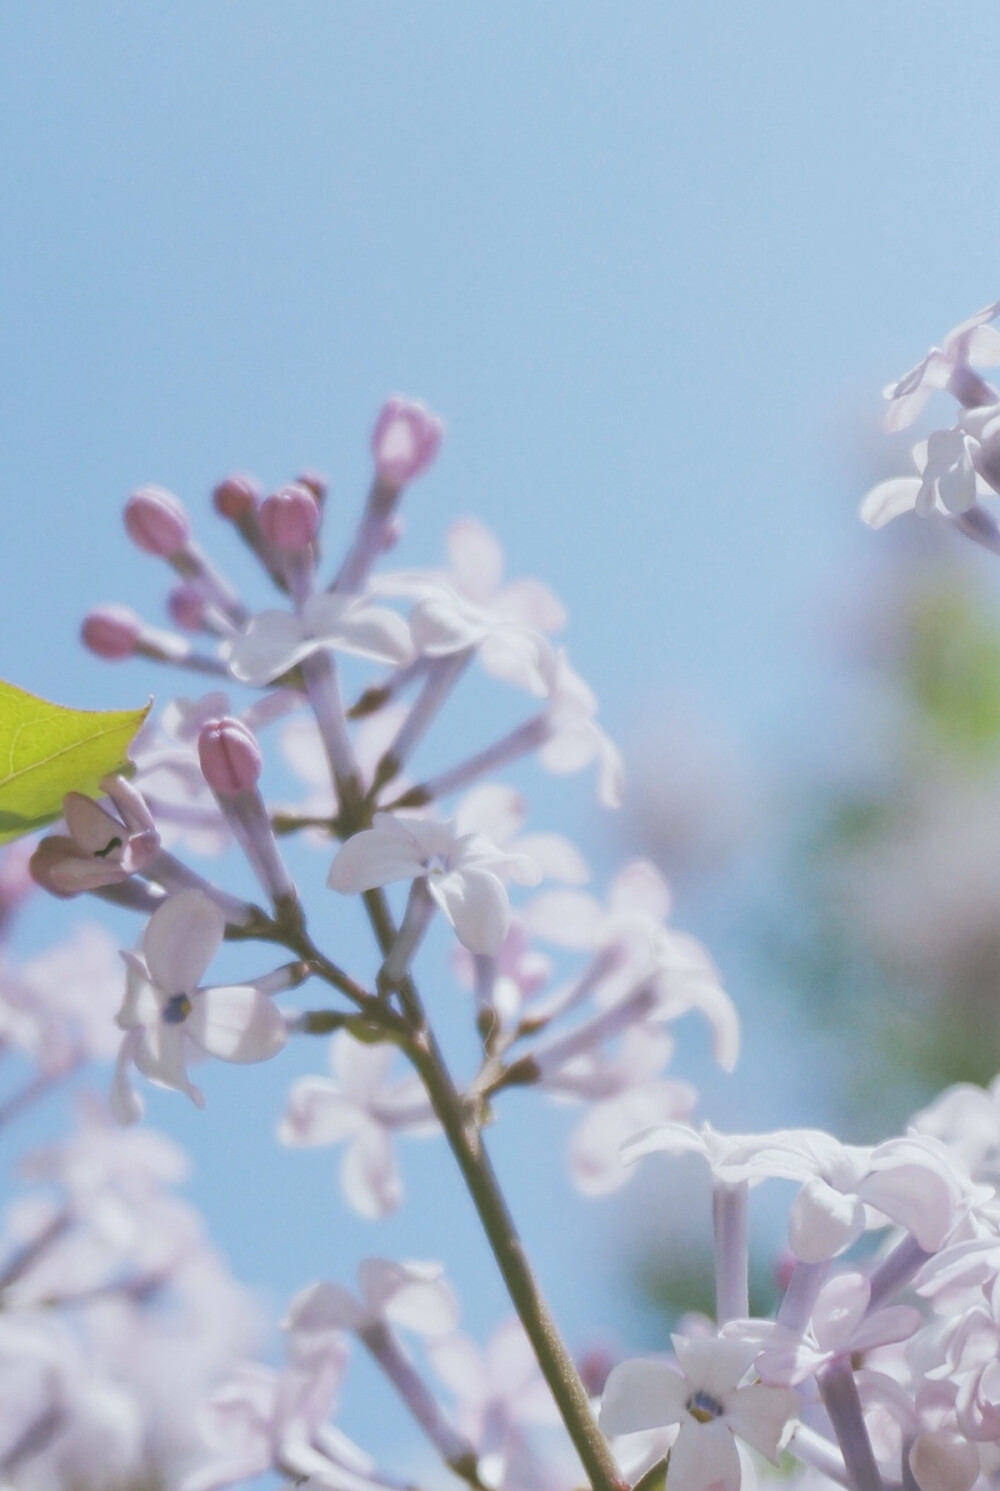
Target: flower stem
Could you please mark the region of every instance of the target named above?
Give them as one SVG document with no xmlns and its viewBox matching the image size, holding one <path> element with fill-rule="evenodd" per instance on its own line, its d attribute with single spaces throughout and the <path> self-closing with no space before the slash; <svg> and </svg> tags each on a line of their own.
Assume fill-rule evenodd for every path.
<svg viewBox="0 0 1000 1491">
<path fill-rule="evenodd" d="M 627 1483 L 620 1476 L 607 1443 L 592 1413 L 588 1395 L 539 1289 L 475 1121 L 461 1100 L 429 1024 L 413 980 L 408 978 L 399 985 L 400 1000 L 413 1032 L 409 1051 L 458 1164 L 509 1293 L 591 1485 L 592 1491 L 626 1491 Z M 382 953 L 387 954 L 396 936 L 395 928 L 383 892 L 375 890 L 363 894 L 368 914 Z"/>
</svg>

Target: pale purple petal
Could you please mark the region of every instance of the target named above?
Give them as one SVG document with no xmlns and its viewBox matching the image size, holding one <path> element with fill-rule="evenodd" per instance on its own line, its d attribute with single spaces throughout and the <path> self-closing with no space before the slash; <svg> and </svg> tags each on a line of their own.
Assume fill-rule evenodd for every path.
<svg viewBox="0 0 1000 1491">
<path fill-rule="evenodd" d="M 345 1199 L 359 1214 L 373 1220 L 387 1216 L 397 1209 L 402 1197 L 402 1184 L 391 1136 L 380 1126 L 365 1122 L 356 1132 L 346 1149 L 341 1162 L 340 1175 Z"/>
<path fill-rule="evenodd" d="M 309 1286 L 293 1298 L 281 1323 L 281 1329 L 309 1333 L 323 1333 L 335 1330 L 353 1330 L 363 1325 L 368 1319 L 368 1313 L 349 1291 L 336 1283 L 321 1282 Z"/>
<path fill-rule="evenodd" d="M 979 1477 L 981 1468 L 980 1450 L 955 1433 L 941 1430 L 918 1435 L 909 1451 L 909 1467 L 921 1491 L 969 1491 Z"/>
<path fill-rule="evenodd" d="M 449 527 L 446 537 L 446 550 L 459 590 L 480 604 L 488 602 L 498 589 L 503 574 L 504 562 L 503 551 L 497 539 L 487 527 L 475 518 L 468 517 L 457 520 Z"/>
<path fill-rule="evenodd" d="M 855 1196 L 837 1191 L 821 1179 L 814 1178 L 806 1182 L 793 1203 L 789 1217 L 789 1246 L 796 1257 L 804 1262 L 819 1262 L 834 1257 L 852 1243 L 864 1228 L 864 1204 Z"/>
<path fill-rule="evenodd" d="M 917 477 L 901 477 L 880 482 L 867 493 L 860 506 L 859 515 L 863 522 L 875 529 L 879 529 L 903 513 L 914 510 L 922 482 Z"/>
<path fill-rule="evenodd" d="M 199 891 L 185 890 L 169 897 L 153 914 L 144 932 L 142 943 L 144 956 L 153 982 L 167 997 L 179 992 L 190 994 L 195 989 L 222 942 L 225 931 L 225 916 L 219 907 Z"/>
<path fill-rule="evenodd" d="M 303 608 L 303 619 L 310 632 L 319 640 L 341 651 L 375 661 L 396 665 L 405 664 L 412 659 L 414 650 L 409 627 L 398 614 L 386 608 L 358 601 L 345 604 L 343 597 L 332 595 L 317 595 L 310 598 Z"/>
<path fill-rule="evenodd" d="M 356 1105 L 343 1095 L 330 1080 L 318 1077 L 305 1077 L 295 1082 L 290 1091 L 285 1113 L 280 1123 L 278 1134 L 281 1143 L 294 1147 L 323 1146 L 342 1141 L 353 1134 L 362 1120 Z"/>
<path fill-rule="evenodd" d="M 186 1028 L 194 1040 L 212 1056 L 235 1063 L 248 1063 L 267 1059 L 277 1054 L 285 1045 L 287 1032 L 283 1017 L 271 999 L 249 986 L 220 986 L 206 989 L 194 996 L 192 1010 L 186 1021 Z"/>
<path fill-rule="evenodd" d="M 380 1314 L 397 1326 L 427 1337 L 441 1336 L 456 1330 L 459 1318 L 459 1307 L 454 1291 L 443 1276 L 443 1269 L 439 1263 L 401 1262 L 379 1259 L 366 1259 L 359 1265 L 358 1278 L 363 1298 L 372 1313 Z"/>
<path fill-rule="evenodd" d="M 523 836 L 517 840 L 516 849 L 536 865 L 544 878 L 556 880 L 571 885 L 584 885 L 590 878 L 589 866 L 581 853 L 573 843 L 561 835 L 550 833 L 536 833 Z"/>
<path fill-rule="evenodd" d="M 413 643 L 419 653 L 433 657 L 440 657 L 478 646 L 487 632 L 485 618 L 473 607 L 462 603 L 458 595 L 452 599 L 446 595 L 420 599 L 413 608 L 410 618 L 410 627 Z"/>
<path fill-rule="evenodd" d="M 567 616 L 565 607 L 548 587 L 537 581 L 529 578 L 514 581 L 504 587 L 494 598 L 494 609 L 506 619 L 513 620 L 545 633 L 557 631 L 566 626 Z"/>
<path fill-rule="evenodd" d="M 267 610 L 252 618 L 242 635 L 232 642 L 227 662 L 230 673 L 239 680 L 254 686 L 262 686 L 294 666 L 316 649 L 317 644 L 297 617 L 287 612 Z"/>
</svg>

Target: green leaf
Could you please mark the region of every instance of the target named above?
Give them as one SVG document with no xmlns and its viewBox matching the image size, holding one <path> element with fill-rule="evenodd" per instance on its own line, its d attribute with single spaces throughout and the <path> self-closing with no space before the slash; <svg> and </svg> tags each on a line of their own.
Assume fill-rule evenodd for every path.
<svg viewBox="0 0 1000 1491">
<path fill-rule="evenodd" d="M 0 845 L 49 824 L 61 815 L 63 797 L 70 790 L 97 797 L 103 776 L 127 768 L 127 748 L 149 712 L 151 703 L 136 711 L 79 711 L 50 703 L 0 680 Z"/>
</svg>

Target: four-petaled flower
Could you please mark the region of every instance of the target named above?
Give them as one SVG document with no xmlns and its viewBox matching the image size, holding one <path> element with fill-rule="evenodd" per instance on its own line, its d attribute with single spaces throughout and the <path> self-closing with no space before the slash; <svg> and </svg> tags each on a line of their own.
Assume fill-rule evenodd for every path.
<svg viewBox="0 0 1000 1491">
<path fill-rule="evenodd" d="M 127 1081 L 130 1064 L 155 1083 L 187 1093 L 198 1106 L 203 1106 L 203 1095 L 187 1078 L 187 1059 L 204 1054 L 239 1063 L 261 1061 L 278 1053 L 285 1043 L 287 1026 L 273 1002 L 255 983 L 202 988 L 198 983 L 222 943 L 226 920 L 221 910 L 198 890 L 184 890 L 169 898 L 151 917 L 143 934 L 141 955 L 123 952 L 128 972 L 125 998 L 116 1022 L 125 1033 L 119 1053 L 112 1093 L 112 1108 L 120 1122 L 134 1121 L 141 1115 L 141 1104 Z"/>
<path fill-rule="evenodd" d="M 742 1476 L 734 1435 L 774 1462 L 786 1427 L 798 1408 L 796 1392 L 755 1382 L 741 1386 L 758 1349 L 755 1344 L 713 1338 L 695 1339 L 672 1336 L 680 1371 L 664 1361 L 639 1359 L 621 1363 L 611 1371 L 603 1396 L 600 1419 L 602 1428 L 611 1435 L 626 1434 L 673 1424 L 681 1426 L 669 1454 L 668 1483 L 672 1491 L 706 1491 L 710 1486 L 737 1491 Z"/>
<path fill-rule="evenodd" d="M 323 594 L 308 597 L 298 615 L 276 609 L 266 610 L 253 617 L 242 634 L 231 645 L 228 660 L 229 671 L 238 680 L 258 687 L 272 681 L 315 653 L 329 649 L 396 666 L 411 661 L 413 650 L 407 625 L 395 612 L 371 604 L 366 597 Z"/>
<path fill-rule="evenodd" d="M 376 813 L 373 827 L 349 838 L 335 857 L 327 880 L 331 888 L 344 893 L 357 893 L 396 882 L 420 879 L 464 945 L 474 953 L 497 955 L 509 927 L 510 907 L 501 874 L 526 884 L 536 884 L 540 875 L 530 858 L 502 851 L 481 833 L 458 834 L 454 821 L 442 822 L 403 815 Z"/>
</svg>

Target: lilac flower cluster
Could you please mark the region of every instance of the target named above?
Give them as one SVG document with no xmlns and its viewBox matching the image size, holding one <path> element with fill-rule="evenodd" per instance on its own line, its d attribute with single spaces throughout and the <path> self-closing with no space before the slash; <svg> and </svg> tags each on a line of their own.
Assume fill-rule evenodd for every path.
<svg viewBox="0 0 1000 1491">
<path fill-rule="evenodd" d="M 75 1086 L 73 1126 L 67 1135 L 19 1156 L 18 1185 L 0 1215 L 0 1484 L 34 1491 L 69 1491 L 87 1485 L 117 1487 L 176 1483 L 197 1451 L 196 1416 L 200 1402 L 256 1344 L 263 1323 L 250 1296 L 230 1278 L 196 1211 L 175 1193 L 188 1171 L 187 1157 L 172 1141 L 150 1129 L 121 1129 L 100 1098 L 78 1084 L 94 1063 L 108 1061 L 118 1041 L 112 1017 L 120 997 L 121 967 L 111 938 L 90 922 L 39 956 L 18 964 L 5 948 L 0 967 L 0 1063 L 4 1082 L 0 1127 L 11 1132 L 18 1118 Z M 5 935 L 31 883 L 21 846 L 13 847 L 0 865 L 0 924 Z"/>
<path fill-rule="evenodd" d="M 107 780 L 105 803 L 67 798 L 64 829 L 41 841 L 31 860 L 35 879 L 58 895 L 95 894 L 144 916 L 137 950 L 127 950 L 112 1107 L 123 1124 L 142 1113 L 132 1073 L 203 1103 L 187 1072 L 192 1057 L 251 1063 L 277 1057 L 292 1037 L 329 1036 L 329 1071 L 293 1082 L 278 1133 L 287 1146 L 340 1146 L 342 1195 L 362 1216 L 385 1217 L 404 1196 L 396 1137 L 423 1134 L 450 1146 L 517 1313 L 483 1350 L 458 1333 L 459 1308 L 439 1263 L 367 1259 L 355 1293 L 332 1280 L 309 1284 L 288 1305 L 283 1368 L 244 1362 L 201 1413 L 205 1455 L 184 1474 L 181 1491 L 218 1491 L 270 1470 L 292 1483 L 359 1491 L 400 1485 L 386 1469 L 333 1422 L 352 1345 L 373 1359 L 447 1469 L 478 1491 L 623 1491 L 627 1487 L 738 1491 L 788 1452 L 798 1484 L 832 1481 L 853 1491 L 970 1491 L 1000 1470 L 1000 1204 L 1000 1107 L 994 1095 L 960 1088 L 918 1116 L 904 1135 L 860 1147 L 811 1129 L 728 1136 L 691 1122 L 698 1094 L 672 1073 L 672 1023 L 693 1011 L 707 1024 L 718 1064 L 731 1069 L 740 1045 L 737 1015 L 703 946 L 670 925 L 670 891 L 651 864 L 628 864 L 599 897 L 579 849 L 550 831 L 528 831 L 525 799 L 491 775 L 530 755 L 556 773 L 595 767 L 600 802 L 620 800 L 621 756 L 597 722 L 595 698 L 551 636 L 566 623 L 561 604 L 536 580 L 505 582 L 499 543 L 472 518 L 451 526 L 444 568 L 390 571 L 403 490 L 434 461 L 442 427 L 421 405 L 394 398 L 382 410 L 372 435 L 373 479 L 356 529 L 338 562 L 324 570 L 326 482 L 312 471 L 265 498 L 248 476 L 231 476 L 215 490 L 214 510 L 258 559 L 281 604 L 256 611 L 205 554 L 178 499 L 156 487 L 134 493 L 125 507 L 126 530 L 141 550 L 165 561 L 181 579 L 166 601 L 175 629 L 162 630 L 115 606 L 87 617 L 83 641 L 109 660 L 138 655 L 259 692 L 240 710 L 222 692 L 173 701 L 136 741 L 132 781 Z M 510 1089 L 528 1086 L 583 1110 L 570 1144 L 569 1172 L 584 1194 L 613 1192 L 652 1151 L 700 1154 L 713 1172 L 717 1318 L 689 1317 L 667 1356 L 596 1366 L 573 1362 L 541 1296 L 486 1149 L 484 1131 Z M 961 425 L 962 454 L 929 448 L 920 480 L 867 499 L 866 516 L 877 524 L 907 506 L 948 516 L 992 544 L 976 483 L 989 480 L 993 434 L 982 409 L 998 400 L 971 365 L 1000 359 L 995 305 L 963 325 L 892 390 L 894 423 L 906 422 L 929 390 L 947 385 L 980 422 Z M 413 764 L 473 662 L 529 706 L 498 739 L 415 780 Z M 360 898 L 377 950 L 369 971 L 342 969 L 312 938 L 305 893 L 287 869 L 281 841 L 294 833 L 324 856 L 321 893 Z M 470 995 L 478 1065 L 459 1082 L 448 1069 L 418 985 L 415 962 L 435 922 L 452 941 L 454 978 Z M 747 1288 L 749 1191 L 773 1179 L 793 1185 L 781 1306 L 772 1320 L 750 1317 Z M 308 795 L 299 805 L 266 801 L 258 733 L 272 727 Z M 187 863 L 234 843 L 264 895 L 256 906 Z M 233 984 L 206 981 L 223 940 L 270 949 L 272 965 Z M 376 668 L 347 700 L 345 657 Z M 322 1009 L 287 1001 L 298 988 L 325 990 Z"/>
</svg>

